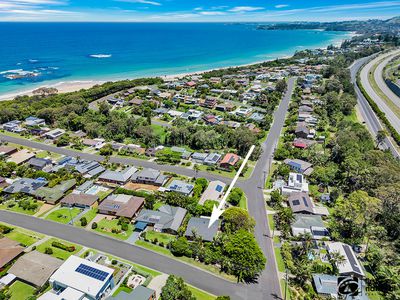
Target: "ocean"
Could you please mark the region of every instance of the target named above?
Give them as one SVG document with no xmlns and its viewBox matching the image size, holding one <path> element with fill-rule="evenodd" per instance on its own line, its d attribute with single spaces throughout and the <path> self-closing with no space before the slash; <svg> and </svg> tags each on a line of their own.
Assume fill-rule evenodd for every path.
<svg viewBox="0 0 400 300">
<path fill-rule="evenodd" d="M 215 68 L 239 65 L 262 61 L 293 54 L 297 50 L 309 48 L 325 47 L 330 44 L 336 43 L 349 37 L 349 33 L 306 30 L 274 31 L 256 30 L 256 24 L 190 23 L 0 23 L 0 31 L 2 35 L 0 50 L 0 95 L 31 89 L 43 85 L 54 84 L 58 82 L 88 80 L 116 80 L 120 79 L 178 74 Z"/>
</svg>

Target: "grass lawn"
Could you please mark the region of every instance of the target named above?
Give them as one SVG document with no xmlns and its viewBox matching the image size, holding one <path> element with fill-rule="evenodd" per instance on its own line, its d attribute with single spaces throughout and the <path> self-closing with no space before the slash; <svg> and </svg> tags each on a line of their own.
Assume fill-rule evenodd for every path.
<svg viewBox="0 0 400 300">
<path fill-rule="evenodd" d="M 213 300 L 216 298 L 215 296 L 197 288 L 193 286 L 187 284 L 187 285 L 189 289 L 193 294 L 197 300 Z"/>
<path fill-rule="evenodd" d="M 24 214 L 30 215 L 34 215 L 40 208 L 43 204 L 43 202 L 38 201 L 34 202 L 34 200 L 30 199 L 31 204 L 35 203 L 37 204 L 37 208 L 33 210 L 25 210 L 21 207 L 19 206 L 17 201 L 11 200 L 5 202 L 7 203 L 1 204 L 0 205 L 0 209 L 11 211 Z M 10 204 L 14 204 L 14 206 L 10 207 L 9 206 Z"/>
<path fill-rule="evenodd" d="M 112 296 L 115 297 L 121 292 L 123 291 L 129 294 L 132 292 L 132 289 L 124 286 L 120 286 L 114 293 Z"/>
<path fill-rule="evenodd" d="M 281 284 L 282 294 L 285 295 L 285 286 L 286 288 L 286 299 L 289 300 L 291 299 L 291 295 L 289 286 L 286 286 L 286 281 L 283 279 L 281 279 L 280 282 Z"/>
<path fill-rule="evenodd" d="M 129 238 L 133 231 L 133 226 L 132 224 L 128 224 L 128 229 L 125 233 L 125 231 L 121 231 L 121 233 L 113 233 L 112 230 L 113 228 L 118 230 L 122 230 L 120 225 L 118 225 L 118 219 L 108 220 L 104 218 L 99 223 L 98 221 L 98 226 L 95 230 L 98 232 L 111 236 L 118 239 L 125 240 Z"/>
<path fill-rule="evenodd" d="M 110 189 L 106 191 L 99 191 L 97 194 L 98 198 L 99 196 L 99 201 L 101 201 L 106 198 L 110 193 L 111 195 L 112 190 Z"/>
<path fill-rule="evenodd" d="M 28 246 L 29 246 L 35 243 L 40 239 L 35 236 L 29 235 L 25 233 L 21 232 L 16 228 L 5 236 L 8 237 L 8 238 L 18 242 L 23 245 Z"/>
<path fill-rule="evenodd" d="M 352 112 L 349 116 L 345 116 L 344 119 L 348 121 L 353 121 L 351 122 L 357 123 L 359 122 L 357 118 L 356 110 L 354 108 Z"/>
<path fill-rule="evenodd" d="M 158 246 L 151 243 L 140 240 L 139 240 L 134 243 L 137 245 L 155 252 L 171 257 L 175 259 L 186 263 L 202 269 L 233 282 L 236 282 L 236 278 L 233 276 L 220 272 L 219 268 L 215 266 L 211 265 L 207 265 L 188 257 L 177 257 L 173 255 L 172 254 L 169 250 L 163 247 Z"/>
<path fill-rule="evenodd" d="M 87 220 L 88 225 L 95 217 L 97 214 L 97 209 L 91 209 L 82 217 L 85 217 Z M 80 227 L 82 227 L 81 224 L 80 220 L 78 220 L 74 222 L 74 225 Z"/>
<path fill-rule="evenodd" d="M 244 195 L 241 199 L 239 203 L 239 207 L 246 210 L 248 209 L 247 202 L 247 197 Z"/>
<path fill-rule="evenodd" d="M 162 242 L 166 245 L 169 244 L 170 241 L 175 240 L 175 236 L 170 234 L 156 232 L 154 231 L 146 231 L 146 238 L 150 240 L 155 240 L 153 239 L 157 238 L 158 242 Z"/>
<path fill-rule="evenodd" d="M 71 208 L 73 209 L 65 208 L 61 208 L 57 210 L 50 213 L 45 219 L 65 224 L 69 223 L 71 221 L 71 217 L 72 219 L 75 218 L 81 211 L 81 209 L 77 208 Z"/>
<path fill-rule="evenodd" d="M 281 254 L 280 248 L 276 248 L 275 246 L 274 251 L 276 260 L 278 268 L 279 271 L 281 272 L 285 272 L 285 265 L 282 257 Z"/>
<path fill-rule="evenodd" d="M 24 283 L 20 281 L 16 281 L 10 286 L 8 294 L 11 295 L 10 300 L 24 300 L 33 295 L 35 289 L 34 287 Z"/>
<path fill-rule="evenodd" d="M 268 214 L 267 217 L 268 215 L 268 220 L 269 226 L 271 231 L 275 229 L 274 219 L 273 218 L 273 214 Z"/>
<path fill-rule="evenodd" d="M 154 134 L 160 138 L 161 145 L 162 144 L 163 144 L 165 140 L 166 132 L 164 127 L 160 125 L 156 124 L 151 124 L 151 128 L 153 129 Z"/>
<path fill-rule="evenodd" d="M 36 250 L 42 253 L 45 253 L 45 249 L 47 248 L 51 248 L 53 250 L 53 254 L 51 256 L 65 260 L 72 255 L 78 253 L 82 248 L 82 246 L 76 245 L 62 240 L 54 239 L 56 238 L 52 238 L 37 246 Z M 55 241 L 59 242 L 67 246 L 75 246 L 75 251 L 71 252 L 66 251 L 52 246 L 52 242 L 54 242 Z"/>
</svg>

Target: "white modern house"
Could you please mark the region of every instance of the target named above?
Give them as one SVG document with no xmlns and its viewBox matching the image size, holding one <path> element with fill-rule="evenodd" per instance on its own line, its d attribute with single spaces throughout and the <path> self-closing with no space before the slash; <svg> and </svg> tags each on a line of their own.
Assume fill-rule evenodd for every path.
<svg viewBox="0 0 400 300">
<path fill-rule="evenodd" d="M 50 277 L 49 282 L 52 288 L 53 289 L 41 296 L 38 300 L 60 300 L 64 299 L 73 300 L 97 300 L 104 299 L 114 286 L 114 281 L 113 276 L 114 270 L 105 266 L 87 260 L 73 255 L 68 258 L 54 274 Z"/>
</svg>

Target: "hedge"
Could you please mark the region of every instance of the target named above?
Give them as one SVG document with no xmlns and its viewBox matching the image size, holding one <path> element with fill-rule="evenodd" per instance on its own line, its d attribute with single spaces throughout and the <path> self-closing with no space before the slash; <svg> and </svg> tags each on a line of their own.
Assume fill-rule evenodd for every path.
<svg viewBox="0 0 400 300">
<path fill-rule="evenodd" d="M 53 241 L 52 244 L 53 247 L 58 248 L 64 250 L 68 252 L 74 252 L 76 250 L 75 246 L 68 246 L 56 241 Z"/>
</svg>

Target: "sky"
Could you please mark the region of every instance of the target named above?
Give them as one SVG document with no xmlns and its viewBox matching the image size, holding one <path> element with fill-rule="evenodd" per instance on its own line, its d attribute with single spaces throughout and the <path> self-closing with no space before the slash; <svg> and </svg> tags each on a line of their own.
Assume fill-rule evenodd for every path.
<svg viewBox="0 0 400 300">
<path fill-rule="evenodd" d="M 400 15 L 400 1 L 353 0 L 231 0 L 0 0 L 0 21 L 53 21 L 94 22 L 98 21 L 123 22 L 264 22 L 287 21 L 327 21 L 380 18 L 385 19 Z"/>
</svg>

